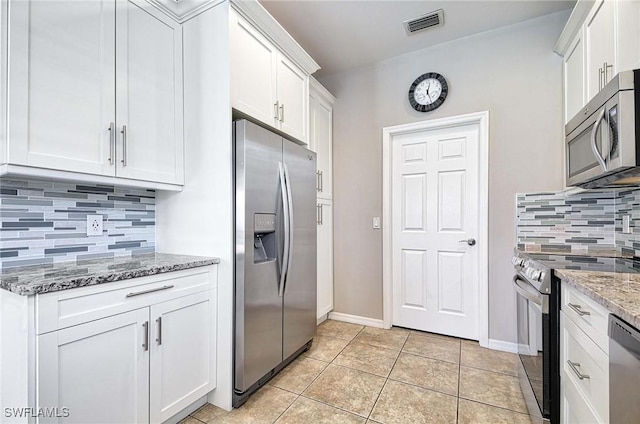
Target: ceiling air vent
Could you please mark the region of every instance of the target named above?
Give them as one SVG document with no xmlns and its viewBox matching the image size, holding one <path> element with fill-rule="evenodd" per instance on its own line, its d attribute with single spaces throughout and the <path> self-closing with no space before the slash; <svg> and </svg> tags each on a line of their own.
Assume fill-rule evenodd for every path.
<svg viewBox="0 0 640 424">
<path fill-rule="evenodd" d="M 434 11 L 416 18 L 405 21 L 404 24 L 407 33 L 412 34 L 426 29 L 444 25 L 444 16 L 443 9 L 438 10 Z"/>
</svg>

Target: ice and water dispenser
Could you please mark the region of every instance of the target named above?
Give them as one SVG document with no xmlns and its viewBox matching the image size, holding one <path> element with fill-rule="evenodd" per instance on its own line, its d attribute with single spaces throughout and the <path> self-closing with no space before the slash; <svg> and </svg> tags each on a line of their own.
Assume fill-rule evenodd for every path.
<svg viewBox="0 0 640 424">
<path fill-rule="evenodd" d="M 271 261 L 276 259 L 276 214 L 258 214 L 254 214 L 254 263 L 259 263 Z"/>
</svg>

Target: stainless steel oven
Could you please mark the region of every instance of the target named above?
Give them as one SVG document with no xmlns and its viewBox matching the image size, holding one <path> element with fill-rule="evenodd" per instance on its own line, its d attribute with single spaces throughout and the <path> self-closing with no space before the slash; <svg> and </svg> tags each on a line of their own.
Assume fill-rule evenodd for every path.
<svg viewBox="0 0 640 424">
<path fill-rule="evenodd" d="M 568 186 L 579 186 L 587 188 L 639 184 L 640 177 L 640 70 L 620 72 L 565 126 L 566 156 L 566 181 Z"/>
<path fill-rule="evenodd" d="M 512 261 L 517 272 L 511 281 L 516 292 L 517 324 L 517 338 L 519 362 L 519 375 L 520 383 L 530 415 L 544 418 L 544 422 L 558 423 L 559 417 L 559 368 L 558 364 L 559 346 L 558 308 L 559 296 L 558 290 L 554 290 L 553 272 L 542 264 L 536 262 L 521 252 L 517 252 Z"/>
</svg>

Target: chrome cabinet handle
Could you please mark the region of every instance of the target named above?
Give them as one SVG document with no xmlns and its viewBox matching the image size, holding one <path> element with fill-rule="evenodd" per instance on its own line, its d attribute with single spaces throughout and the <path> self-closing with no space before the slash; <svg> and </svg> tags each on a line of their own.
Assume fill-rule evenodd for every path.
<svg viewBox="0 0 640 424">
<path fill-rule="evenodd" d="M 611 68 L 612 72 L 613 70 L 613 65 L 611 65 L 606 62 L 605 61 L 604 82 L 603 87 L 608 83 L 610 76 L 609 78 L 609 74 L 608 70 Z M 613 74 L 613 72 L 611 73 Z"/>
<path fill-rule="evenodd" d="M 128 298 L 137 296 L 154 292 L 170 289 L 174 287 L 174 285 L 168 285 L 161 287 L 142 291 L 138 292 L 132 292 L 127 294 L 126 297 Z"/>
<path fill-rule="evenodd" d="M 142 346 L 144 349 L 144 351 L 148 351 L 149 345 L 148 341 L 149 339 L 149 322 L 147 321 L 143 323 L 143 327 L 145 331 L 145 333 Z"/>
<path fill-rule="evenodd" d="M 599 68 L 598 70 L 599 74 L 599 87 L 598 91 L 602 90 L 603 86 L 604 74 L 604 70 L 603 68 Z"/>
<path fill-rule="evenodd" d="M 123 167 L 127 167 L 127 150 L 128 152 L 127 145 L 127 129 L 126 125 L 123 125 L 121 132 L 123 141 L 123 157 L 121 160 Z"/>
<path fill-rule="evenodd" d="M 281 113 L 280 116 L 280 122 L 284 122 L 285 119 L 284 104 L 281 104 L 279 108 Z"/>
<path fill-rule="evenodd" d="M 320 186 L 320 172 L 322 171 L 317 171 L 316 173 L 317 179 L 316 183 L 317 187 L 316 188 L 317 192 L 319 192 L 321 191 Z"/>
<path fill-rule="evenodd" d="M 591 312 L 582 310 L 582 306 L 580 305 L 569 303 L 568 302 L 568 306 L 573 310 L 580 316 L 590 315 L 590 313 Z"/>
<path fill-rule="evenodd" d="M 580 380 L 589 379 L 590 379 L 590 375 L 582 374 L 578 369 L 579 366 L 580 368 L 580 363 L 576 363 L 569 360 L 567 360 L 567 363 L 577 376 Z"/>
<path fill-rule="evenodd" d="M 320 190 L 322 193 L 324 188 L 323 171 L 320 171 Z"/>
<path fill-rule="evenodd" d="M 279 103 L 277 100 L 275 104 L 274 102 L 274 119 L 279 120 Z"/>
<path fill-rule="evenodd" d="M 108 130 L 110 132 L 109 147 L 110 155 L 108 160 L 110 165 L 113 165 L 115 162 L 115 123 L 111 122 L 109 127 Z"/>
<path fill-rule="evenodd" d="M 156 339 L 156 343 L 157 341 L 158 345 L 162 345 L 162 317 L 159 317 L 156 321 L 158 324 L 158 336 Z"/>
<path fill-rule="evenodd" d="M 476 244 L 476 240 L 472 238 L 470 238 L 465 240 L 461 240 L 458 242 L 462 243 L 466 243 L 470 246 L 474 246 Z"/>
<path fill-rule="evenodd" d="M 603 157 L 602 156 L 597 147 L 596 142 L 597 133 L 600 126 L 605 115 L 606 108 L 603 108 L 598 116 L 591 133 L 591 147 L 596 159 L 605 172 L 607 171 L 607 167 Z"/>
</svg>

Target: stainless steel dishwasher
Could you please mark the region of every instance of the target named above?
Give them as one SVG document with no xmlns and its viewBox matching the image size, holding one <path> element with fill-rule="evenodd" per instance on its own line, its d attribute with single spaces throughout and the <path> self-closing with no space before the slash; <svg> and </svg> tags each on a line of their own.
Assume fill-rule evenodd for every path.
<svg viewBox="0 0 640 424">
<path fill-rule="evenodd" d="M 618 424 L 636 424 L 640 422 L 640 393 L 638 389 L 640 382 L 640 331 L 611 313 L 609 317 L 609 336 L 610 340 L 609 351 L 610 357 L 609 361 L 610 401 L 610 422 Z"/>
</svg>

